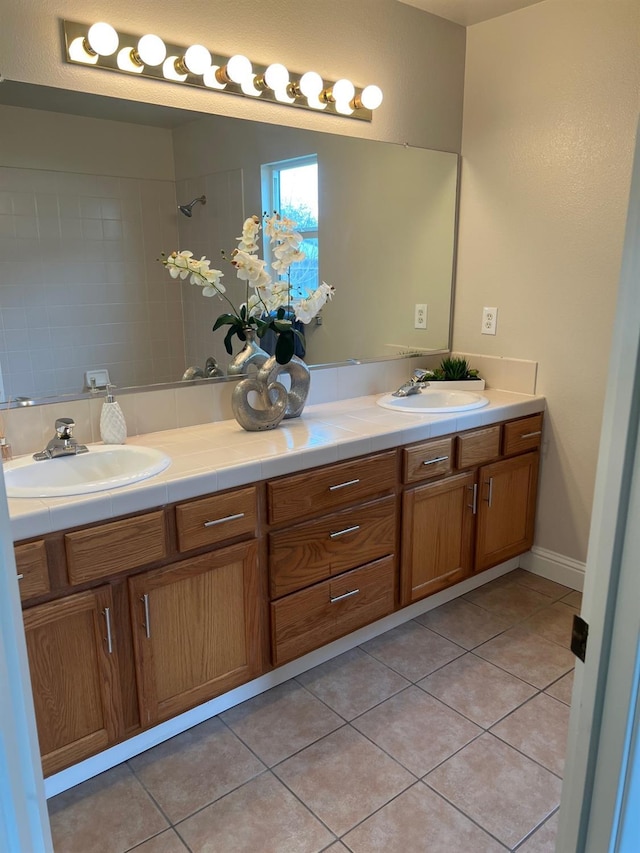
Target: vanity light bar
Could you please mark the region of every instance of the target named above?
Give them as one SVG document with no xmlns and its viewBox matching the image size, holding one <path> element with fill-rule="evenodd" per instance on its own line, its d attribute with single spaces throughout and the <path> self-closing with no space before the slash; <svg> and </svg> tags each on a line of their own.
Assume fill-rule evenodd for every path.
<svg viewBox="0 0 640 853">
<path fill-rule="evenodd" d="M 66 61 L 71 63 L 161 80 L 307 109 L 368 121 L 372 120 L 372 112 L 382 103 L 382 91 L 374 84 L 358 90 L 349 80 L 327 81 L 314 71 L 291 75 L 283 64 L 260 65 L 239 54 L 229 57 L 213 54 L 203 45 L 180 46 L 165 42 L 155 34 L 137 35 L 116 31 L 109 23 L 101 22 L 90 25 L 63 20 Z"/>
</svg>

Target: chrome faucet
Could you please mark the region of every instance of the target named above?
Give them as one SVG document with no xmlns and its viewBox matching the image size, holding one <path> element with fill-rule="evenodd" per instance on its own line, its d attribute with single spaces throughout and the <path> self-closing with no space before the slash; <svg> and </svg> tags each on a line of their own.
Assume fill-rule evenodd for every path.
<svg viewBox="0 0 640 853">
<path fill-rule="evenodd" d="M 50 440 L 44 450 L 33 454 L 33 458 L 37 461 L 41 461 L 88 452 L 88 448 L 84 445 L 79 445 L 73 437 L 73 430 L 75 427 L 75 422 L 69 418 L 60 418 L 55 421 L 56 435 Z"/>
<path fill-rule="evenodd" d="M 391 394 L 396 397 L 406 397 L 412 395 L 421 393 L 423 389 L 429 385 L 428 381 L 422 379 L 428 371 L 416 368 L 411 378 Z"/>
</svg>

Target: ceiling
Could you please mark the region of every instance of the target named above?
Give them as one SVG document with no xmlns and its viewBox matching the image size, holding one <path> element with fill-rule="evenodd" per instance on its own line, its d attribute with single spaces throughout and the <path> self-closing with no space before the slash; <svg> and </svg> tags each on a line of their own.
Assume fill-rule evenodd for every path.
<svg viewBox="0 0 640 853">
<path fill-rule="evenodd" d="M 399 0 L 399 1 L 465 26 L 469 26 L 484 21 L 488 20 L 543 1 L 544 0 Z"/>
</svg>

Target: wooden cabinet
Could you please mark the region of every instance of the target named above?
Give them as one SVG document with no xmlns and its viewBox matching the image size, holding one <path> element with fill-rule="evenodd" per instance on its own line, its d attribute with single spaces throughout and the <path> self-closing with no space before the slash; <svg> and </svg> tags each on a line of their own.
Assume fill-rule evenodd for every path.
<svg viewBox="0 0 640 853">
<path fill-rule="evenodd" d="M 31 608 L 24 612 L 24 622 L 41 755 L 44 774 L 48 775 L 102 750 L 122 736 L 123 729 L 117 666 L 117 652 L 113 634 L 113 604 L 110 587 L 105 586 Z"/>
<path fill-rule="evenodd" d="M 533 542 L 538 471 L 538 452 L 530 452 L 480 468 L 478 488 L 478 513 L 475 570 L 480 571 L 529 550 Z"/>
<path fill-rule="evenodd" d="M 402 516 L 401 603 L 407 605 L 463 579 L 472 573 L 473 563 L 475 473 L 468 473 L 448 477 L 440 481 L 423 485 L 407 490 L 403 496 Z"/>
<path fill-rule="evenodd" d="M 260 661 L 260 622 L 256 614 L 259 592 L 255 541 L 251 541 L 212 552 L 131 578 L 129 584 L 141 719 L 144 725 L 153 725 L 245 682 L 258 673 Z"/>
<path fill-rule="evenodd" d="M 21 601 L 27 599 L 46 594 L 50 591 L 50 584 L 48 572 L 48 565 L 45 542 L 40 540 L 16 546 L 15 550 L 16 568 L 17 568 Z"/>
</svg>

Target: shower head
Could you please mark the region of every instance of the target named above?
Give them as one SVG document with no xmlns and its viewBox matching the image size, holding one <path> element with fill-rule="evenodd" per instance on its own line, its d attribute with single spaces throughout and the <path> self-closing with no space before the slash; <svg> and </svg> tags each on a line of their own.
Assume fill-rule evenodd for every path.
<svg viewBox="0 0 640 853">
<path fill-rule="evenodd" d="M 185 205 L 178 205 L 178 210 L 186 216 L 190 218 L 193 214 L 192 213 L 194 205 L 198 203 L 206 204 L 206 195 L 202 195 L 202 196 L 195 198 L 189 203 Z"/>
</svg>

